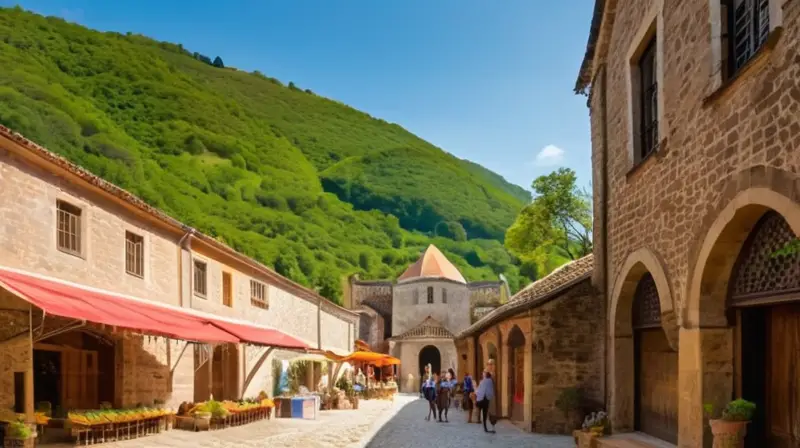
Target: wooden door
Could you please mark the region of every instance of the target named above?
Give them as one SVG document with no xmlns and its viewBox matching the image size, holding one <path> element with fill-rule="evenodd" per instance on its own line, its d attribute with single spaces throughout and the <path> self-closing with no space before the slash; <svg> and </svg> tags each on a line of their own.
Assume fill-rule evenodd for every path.
<svg viewBox="0 0 800 448">
<path fill-rule="evenodd" d="M 770 314 L 769 336 L 768 387 L 770 391 L 766 394 L 767 406 L 767 422 L 769 442 L 770 447 L 779 448 L 800 447 L 800 304 L 792 304 L 772 307 Z"/>
<path fill-rule="evenodd" d="M 513 368 L 510 376 L 512 380 L 511 397 L 511 419 L 518 421 L 522 421 L 524 417 L 524 346 L 513 347 Z"/>
<path fill-rule="evenodd" d="M 76 350 L 65 350 L 61 352 L 62 360 L 62 381 L 63 387 L 62 394 L 63 394 L 62 401 L 64 410 L 81 409 L 82 382 L 80 381 L 81 359 L 80 352 Z"/>
<path fill-rule="evenodd" d="M 663 329 L 659 328 L 637 330 L 635 335 L 636 349 L 636 429 L 653 436 L 672 443 L 677 443 L 678 421 L 678 354 L 670 348 Z"/>
</svg>

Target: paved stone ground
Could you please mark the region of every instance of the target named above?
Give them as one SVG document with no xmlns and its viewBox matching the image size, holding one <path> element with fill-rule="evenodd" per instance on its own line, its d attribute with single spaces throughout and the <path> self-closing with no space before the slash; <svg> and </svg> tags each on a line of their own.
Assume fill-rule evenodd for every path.
<svg viewBox="0 0 800 448">
<path fill-rule="evenodd" d="M 98 445 L 103 448 L 259 448 L 267 447 L 334 448 L 357 447 L 361 445 L 361 441 L 372 429 L 374 423 L 383 417 L 390 415 L 396 407 L 392 402 L 381 400 L 362 400 L 358 410 L 320 411 L 317 420 L 283 419 L 275 419 L 257 422 L 242 426 L 207 432 L 194 432 L 179 430 L 173 430 L 160 434 L 132 440 Z M 73 447 L 75 445 L 47 445 L 60 448 Z"/>
<path fill-rule="evenodd" d="M 526 433 L 506 421 L 500 421 L 496 427 L 496 434 L 485 434 L 482 426 L 474 423 L 466 423 L 466 414 L 460 411 L 452 410 L 449 414 L 449 423 L 439 423 L 432 421 L 424 421 L 428 405 L 424 400 L 401 396 L 396 399 L 393 415 L 378 428 L 371 440 L 366 443 L 366 448 L 401 448 L 430 446 L 438 448 L 466 448 L 490 446 L 494 448 L 519 447 L 558 448 L 572 448 L 576 445 L 571 437 L 542 435 Z"/>
<path fill-rule="evenodd" d="M 465 423 L 465 413 L 453 410 L 450 414 L 450 423 L 427 422 L 423 420 L 428 404 L 414 396 L 398 395 L 393 402 L 378 400 L 361 400 L 359 409 L 355 411 L 320 411 L 317 420 L 276 419 L 254 423 L 243 426 L 208 432 L 194 432 L 175 430 L 144 438 L 100 445 L 105 448 L 257 448 L 273 446 L 291 448 L 406 448 L 422 446 L 433 446 L 437 448 L 508 447 L 572 448 L 575 444 L 570 437 L 537 435 L 525 433 L 507 422 L 500 421 L 496 428 L 498 434 L 485 434 L 480 425 Z M 61 448 L 73 445 L 48 445 Z"/>
</svg>

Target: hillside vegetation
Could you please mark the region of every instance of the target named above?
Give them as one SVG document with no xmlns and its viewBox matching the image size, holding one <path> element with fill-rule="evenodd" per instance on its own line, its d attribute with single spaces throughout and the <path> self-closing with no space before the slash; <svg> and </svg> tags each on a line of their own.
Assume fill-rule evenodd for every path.
<svg viewBox="0 0 800 448">
<path fill-rule="evenodd" d="M 428 243 L 436 243 L 470 280 L 494 279 L 504 273 L 514 290 L 526 281 L 502 243 L 504 232 L 531 197 L 528 192 L 480 166 L 448 154 L 401 128 L 342 104 L 258 73 L 246 73 L 223 65 L 222 60 L 191 52 L 180 45 L 160 42 L 139 35 L 97 32 L 53 17 L 46 18 L 14 7 L 0 10 L 0 122 L 104 178 L 128 190 L 179 219 L 219 239 L 338 302 L 342 276 L 359 272 L 363 278 L 393 278 L 415 259 Z"/>
</svg>

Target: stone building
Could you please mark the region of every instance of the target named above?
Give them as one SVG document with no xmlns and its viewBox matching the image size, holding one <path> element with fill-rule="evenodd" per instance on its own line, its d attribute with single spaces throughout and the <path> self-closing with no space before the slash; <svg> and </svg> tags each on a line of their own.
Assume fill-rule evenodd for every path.
<svg viewBox="0 0 800 448">
<path fill-rule="evenodd" d="M 54 409 L 95 408 L 105 401 L 119 407 L 159 400 L 174 408 L 181 402 L 214 398 L 241 398 L 272 391 L 270 360 L 295 356 L 297 347 L 350 352 L 358 331 L 358 315 L 332 303 L 210 237 L 180 223 L 123 190 L 95 176 L 0 125 L 0 342 L 0 407 L 32 412 L 34 402 L 49 401 Z"/>
<path fill-rule="evenodd" d="M 505 304 L 495 309 L 457 335 L 458 354 L 464 363 L 464 371 L 477 378 L 485 370 L 491 371 L 495 380 L 495 399 L 491 404 L 493 414 L 501 418 L 509 418 L 526 430 L 544 433 L 569 433 L 576 425 L 555 405 L 563 390 L 576 387 L 581 393 L 583 403 L 590 411 L 602 407 L 604 399 L 603 362 L 603 334 L 605 326 L 604 299 L 594 291 L 591 283 L 593 256 L 589 255 L 566 264 L 520 291 Z"/>
<path fill-rule="evenodd" d="M 605 296 L 608 322 L 606 378 L 608 404 L 614 432 L 640 431 L 683 447 L 710 446 L 710 430 L 702 409 L 706 402 L 718 409 L 737 396 L 757 403 L 757 412 L 747 431 L 747 444 L 756 447 L 800 446 L 800 260 L 798 255 L 779 252 L 800 234 L 800 4 L 795 0 L 688 0 L 677 2 L 658 0 L 596 0 L 587 49 L 575 90 L 587 93 L 591 119 L 594 202 L 594 285 Z"/>
<path fill-rule="evenodd" d="M 425 365 L 430 363 L 436 371 L 452 368 L 459 372 L 463 363 L 458 362 L 452 336 L 469 326 L 481 313 L 485 313 L 504 303 L 509 294 L 505 281 L 468 283 L 459 271 L 437 247 L 430 245 L 415 263 L 408 267 L 396 282 L 384 281 L 361 281 L 356 278 L 351 279 L 345 305 L 360 314 L 359 336 L 374 349 L 398 357 L 402 363 L 397 372 L 402 379 L 401 388 L 407 389 L 406 384 L 416 384 Z M 408 383 L 408 374 L 415 379 Z"/>
</svg>

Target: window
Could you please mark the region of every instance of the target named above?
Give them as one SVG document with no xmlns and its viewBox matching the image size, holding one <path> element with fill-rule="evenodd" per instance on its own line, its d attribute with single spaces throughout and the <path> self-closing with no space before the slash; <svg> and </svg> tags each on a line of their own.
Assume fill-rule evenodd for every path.
<svg viewBox="0 0 800 448">
<path fill-rule="evenodd" d="M 59 250 L 75 255 L 81 256 L 82 252 L 81 223 L 82 211 L 80 208 L 66 202 L 58 200 L 57 203 L 57 246 Z"/>
<path fill-rule="evenodd" d="M 413 304 L 415 305 L 419 304 L 419 290 L 415 289 L 413 292 Z"/>
<path fill-rule="evenodd" d="M 447 303 L 447 290 L 443 288 L 442 291 L 442 303 Z"/>
<path fill-rule="evenodd" d="M 207 294 L 207 267 L 206 263 L 199 260 L 194 260 L 193 278 L 194 282 L 193 289 L 195 294 L 201 297 L 205 298 Z"/>
<path fill-rule="evenodd" d="M 428 287 L 427 290 L 427 303 L 430 304 L 434 303 L 434 291 L 433 287 Z"/>
<path fill-rule="evenodd" d="M 126 254 L 126 273 L 139 277 L 144 277 L 144 240 L 142 236 L 127 231 L 125 232 Z"/>
<path fill-rule="evenodd" d="M 658 131 L 658 92 L 656 46 L 656 37 L 653 36 L 641 54 L 638 65 L 640 94 L 640 121 L 639 125 L 640 133 L 640 140 L 636 160 L 638 162 L 643 160 L 657 149 L 659 140 Z"/>
<path fill-rule="evenodd" d="M 232 277 L 231 273 L 227 272 L 223 272 L 222 277 L 222 293 L 223 305 L 229 307 L 233 306 L 232 281 Z"/>
<path fill-rule="evenodd" d="M 758 51 L 765 43 L 770 31 L 769 0 L 722 0 L 723 38 L 727 39 L 727 77 L 729 78 L 738 72 Z"/>
<path fill-rule="evenodd" d="M 267 296 L 266 285 L 262 283 L 255 280 L 250 280 L 251 296 L 251 304 L 256 307 L 264 309 L 268 309 L 268 300 Z"/>
</svg>

